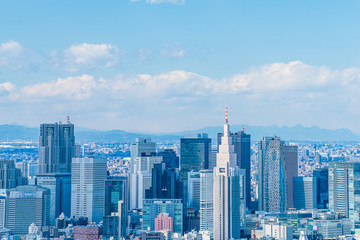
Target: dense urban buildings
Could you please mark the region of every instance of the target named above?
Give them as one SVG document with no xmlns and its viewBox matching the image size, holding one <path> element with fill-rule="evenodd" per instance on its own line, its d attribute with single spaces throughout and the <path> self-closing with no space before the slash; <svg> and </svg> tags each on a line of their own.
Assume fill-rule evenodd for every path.
<svg viewBox="0 0 360 240">
<path fill-rule="evenodd" d="M 119 240 L 124 239 L 201 239 L 206 240 L 251 238 L 255 239 L 349 239 L 349 235 L 359 237 L 358 200 L 360 145 L 356 144 L 287 142 L 276 136 L 264 138 L 251 142 L 250 135 L 243 131 L 231 133 L 227 121 L 223 133 L 217 135 L 219 145 L 211 145 L 211 138 L 206 134 L 187 136 L 174 143 L 154 142 L 149 138 L 137 138 L 133 143 L 85 143 L 82 147 L 82 157 L 77 157 L 80 152 L 77 143 L 71 162 L 70 172 L 60 171 L 35 174 L 33 170 L 39 157 L 34 150 L 38 145 L 30 143 L 0 144 L 0 213 L 0 236 L 4 239 L 20 236 L 29 240 L 38 239 L 66 238 Z M 63 169 L 61 161 L 55 159 L 53 169 Z M 51 140 L 54 136 L 50 134 L 47 138 Z M 251 199 L 250 206 L 248 200 L 249 192 Z"/>
</svg>

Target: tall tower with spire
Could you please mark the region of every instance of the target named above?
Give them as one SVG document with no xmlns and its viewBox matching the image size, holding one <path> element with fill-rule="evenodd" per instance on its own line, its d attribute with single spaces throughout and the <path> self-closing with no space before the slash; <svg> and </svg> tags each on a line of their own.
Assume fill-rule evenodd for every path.
<svg viewBox="0 0 360 240">
<path fill-rule="evenodd" d="M 245 169 L 238 169 L 236 162 L 237 156 L 234 150 L 234 146 L 232 143 L 228 121 L 228 111 L 226 107 L 226 114 L 224 127 L 224 131 L 216 158 L 217 161 L 214 170 L 214 237 L 215 240 L 241 239 L 241 233 L 245 228 Z"/>
</svg>

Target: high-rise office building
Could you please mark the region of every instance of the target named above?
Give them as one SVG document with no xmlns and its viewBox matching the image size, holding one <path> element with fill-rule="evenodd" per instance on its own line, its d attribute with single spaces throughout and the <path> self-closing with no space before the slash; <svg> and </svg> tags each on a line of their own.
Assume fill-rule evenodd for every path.
<svg viewBox="0 0 360 240">
<path fill-rule="evenodd" d="M 209 169 L 209 163 L 211 152 L 211 138 L 208 138 L 208 134 L 198 134 L 195 136 L 190 135 L 180 139 L 180 169 L 182 173 L 184 173 L 181 179 L 187 180 L 187 172 L 194 171 L 199 171 L 202 169 Z"/>
<path fill-rule="evenodd" d="M 130 147 L 131 155 L 130 165 L 130 169 L 128 174 L 129 186 L 130 191 L 127 192 L 127 198 L 129 210 L 135 209 L 142 205 L 142 199 L 144 198 L 144 194 L 147 184 L 144 189 L 141 185 L 139 190 L 139 183 L 142 179 L 139 180 L 138 174 L 142 171 L 148 172 L 144 174 L 150 175 L 150 182 L 151 180 L 151 171 L 154 163 L 152 162 L 158 163 L 158 159 L 162 159 L 162 157 L 153 158 L 149 159 L 145 158 L 141 161 L 141 157 L 154 157 L 156 154 L 156 145 L 153 141 L 152 143 L 150 138 L 136 138 L 135 142 L 132 143 Z M 152 163 L 150 167 L 144 162 L 148 160 Z M 139 163 L 143 163 L 145 165 L 143 167 L 139 166 Z M 139 200 L 138 195 L 139 191 L 142 193 Z M 140 170 L 144 168 L 146 170 Z M 149 184 L 151 188 L 151 183 Z"/>
<path fill-rule="evenodd" d="M 5 228 L 6 220 L 6 194 L 5 196 L 1 196 L 0 194 L 0 228 Z"/>
<path fill-rule="evenodd" d="M 38 226 L 49 226 L 50 220 L 50 191 L 46 188 L 38 186 L 30 185 L 24 185 L 11 189 L 7 190 L 7 214 L 6 227 L 10 229 L 13 234 L 18 235 L 27 234 L 30 224 L 34 223 Z"/>
<path fill-rule="evenodd" d="M 276 137 L 265 137 L 258 141 L 258 196 L 259 210 L 270 212 L 283 212 L 287 209 L 293 207 L 293 177 L 297 176 L 298 172 L 298 147 L 292 145 L 288 146 L 280 138 L 275 136 Z"/>
<path fill-rule="evenodd" d="M 109 215 L 104 216 L 103 221 L 103 239 L 109 239 L 118 240 L 122 239 L 126 237 L 126 213 L 125 208 L 124 201 L 120 200 L 119 202 L 118 200 L 118 206 L 116 207 L 117 211 L 113 212 Z"/>
<path fill-rule="evenodd" d="M 236 162 L 237 158 L 232 142 L 232 138 L 230 135 L 228 120 L 226 114 L 226 122 L 224 126 L 224 132 L 221 141 L 221 145 L 219 145 L 219 151 L 217 155 L 217 164 L 214 170 L 214 240 L 240 239 L 245 229 L 245 209 L 246 199 L 245 192 L 246 194 L 245 185 L 245 169 L 239 169 Z"/>
<path fill-rule="evenodd" d="M 47 124 L 41 124 L 40 128 L 39 149 L 38 174 L 49 173 L 71 173 L 71 161 L 74 156 L 75 158 L 75 146 L 74 125 L 69 122 L 66 124 L 59 123 Z"/>
<path fill-rule="evenodd" d="M 251 154 L 251 136 L 250 134 L 246 134 L 245 131 L 241 131 L 234 133 L 229 133 L 232 138 L 232 142 L 234 146 L 234 150 L 237 156 L 236 163 L 236 164 L 240 169 L 244 169 L 246 174 L 246 206 L 249 210 L 250 209 L 251 199 L 251 164 L 250 160 Z M 219 132 L 218 137 L 218 145 L 222 144 L 221 143 L 221 138 L 223 134 Z"/>
<path fill-rule="evenodd" d="M 50 196 L 49 194 L 50 202 L 50 225 L 55 227 L 55 219 L 63 213 L 66 217 L 71 217 L 71 173 L 49 173 L 47 174 L 37 174 L 36 179 L 37 185 L 46 188 L 50 190 Z"/>
<path fill-rule="evenodd" d="M 199 172 L 192 171 L 188 173 L 188 197 L 187 206 L 191 208 L 193 208 L 198 211 L 200 210 L 200 172 Z"/>
<path fill-rule="evenodd" d="M 318 190 L 317 203 L 318 204 L 317 208 L 322 209 L 326 209 L 328 208 L 329 198 L 328 179 L 328 168 L 318 168 L 313 171 L 313 177 L 316 177 L 317 179 Z"/>
<path fill-rule="evenodd" d="M 162 162 L 162 156 L 143 156 L 141 157 L 137 157 L 133 159 L 133 168 L 131 173 L 130 171 L 130 201 L 131 199 L 130 206 L 131 209 L 135 209 L 142 208 L 143 200 L 145 198 L 145 194 L 147 190 L 151 189 L 152 185 L 152 171 L 155 164 Z"/>
<path fill-rule="evenodd" d="M 214 203 L 213 201 L 214 197 L 213 193 L 214 179 L 213 170 L 201 170 L 200 173 L 200 231 L 206 231 L 210 232 L 210 235 L 213 236 L 214 220 Z"/>
<path fill-rule="evenodd" d="M 23 185 L 27 183 L 27 179 L 22 176 L 21 170 L 16 168 L 13 160 L 0 160 L 0 189 L 7 189 L 14 188 L 18 186 Z"/>
<path fill-rule="evenodd" d="M 126 206 L 126 197 L 125 199 L 127 186 L 126 185 L 126 178 L 124 177 L 118 177 L 108 176 L 106 180 L 105 181 L 105 204 L 104 215 L 107 216 L 111 215 L 112 212 L 118 212 L 119 201 L 123 201 L 122 206 Z"/>
<path fill-rule="evenodd" d="M 172 168 L 166 168 L 166 163 L 155 163 L 152 169 L 152 185 L 150 189 L 145 189 L 145 195 L 146 199 L 158 198 L 159 199 L 182 199 L 183 183 L 179 179 L 179 170 Z"/>
<path fill-rule="evenodd" d="M 184 215 L 184 223 L 185 231 L 191 231 L 191 229 L 185 229 L 192 224 L 185 222 L 189 219 L 187 209 L 188 205 L 187 200 L 188 202 L 188 173 L 192 171 L 198 172 L 202 169 L 209 169 L 211 156 L 211 138 L 208 138 L 208 134 L 202 133 L 204 134 L 191 134 L 187 135 L 180 140 L 180 179 L 183 183 L 184 186 L 183 191 Z M 193 212 L 191 208 L 190 214 Z"/>
<path fill-rule="evenodd" d="M 172 169 L 179 168 L 179 158 L 176 153 L 175 150 L 171 149 L 166 149 L 162 151 L 157 153 L 157 156 L 162 156 L 163 158 L 163 163 L 165 163 L 166 167 Z"/>
<path fill-rule="evenodd" d="M 293 189 L 297 190 L 293 192 L 293 196 L 294 208 L 299 209 L 309 209 L 307 210 L 317 209 L 318 184 L 317 186 L 318 181 L 316 177 L 308 177 L 301 176 L 297 177 L 293 177 Z"/>
<path fill-rule="evenodd" d="M 146 230 L 150 229 L 151 231 L 155 231 L 155 225 L 156 221 L 155 220 L 160 213 L 164 213 L 173 219 L 173 232 L 183 234 L 183 207 L 182 200 L 178 199 L 144 199 L 143 202 L 143 229 Z"/>
<path fill-rule="evenodd" d="M 132 160 L 137 157 L 146 156 L 152 156 L 156 155 L 156 143 L 151 141 L 151 138 L 136 138 L 135 142 L 132 143 L 130 147 L 131 154 L 131 158 Z"/>
<path fill-rule="evenodd" d="M 348 217 L 351 222 L 351 231 L 354 233 L 360 233 L 360 222 L 359 218 L 360 212 L 360 162 L 330 162 L 328 170 L 329 178 L 329 209 L 336 212 L 340 213 L 344 217 Z"/>
<path fill-rule="evenodd" d="M 100 222 L 104 216 L 105 194 L 105 182 L 107 178 L 107 159 L 84 157 L 82 158 L 73 158 L 72 161 L 71 190 L 71 215 L 77 217 L 87 217 L 90 222 Z"/>
</svg>

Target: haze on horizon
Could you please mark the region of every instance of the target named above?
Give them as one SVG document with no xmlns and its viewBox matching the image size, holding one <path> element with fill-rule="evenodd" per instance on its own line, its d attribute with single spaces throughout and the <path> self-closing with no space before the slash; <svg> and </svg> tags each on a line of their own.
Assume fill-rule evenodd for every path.
<svg viewBox="0 0 360 240">
<path fill-rule="evenodd" d="M 314 125 L 329 129 L 347 128 L 360 134 L 360 30 L 360 1 L 337 1 L 331 0 L 307 1 L 179 0 L 136 0 L 108 1 L 104 3 L 85 1 L 57 1 L 2 1 L 0 12 L 0 124 L 14 124 L 37 127 L 44 122 L 66 121 L 66 115 L 78 126 L 102 130 L 118 129 L 136 132 L 163 133 L 223 125 L 225 106 L 229 107 L 229 124 L 293 126 L 299 124 L 309 127 Z"/>
</svg>

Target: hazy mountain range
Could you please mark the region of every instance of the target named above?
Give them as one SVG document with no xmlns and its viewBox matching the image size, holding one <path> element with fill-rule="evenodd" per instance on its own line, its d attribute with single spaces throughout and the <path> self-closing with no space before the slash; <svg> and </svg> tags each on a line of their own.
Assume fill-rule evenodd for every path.
<svg viewBox="0 0 360 240">
<path fill-rule="evenodd" d="M 360 141 L 360 135 L 356 134 L 348 129 L 339 129 L 335 130 L 323 129 L 315 126 L 311 127 L 305 127 L 298 125 L 292 127 L 282 126 L 284 127 L 274 126 L 260 126 L 238 125 L 234 125 L 230 127 L 233 132 L 240 131 L 244 128 L 246 133 L 251 134 L 252 141 L 256 141 L 264 136 L 271 136 L 276 135 L 287 141 L 356 141 Z M 137 137 L 150 137 L 155 141 L 160 142 L 175 142 L 179 141 L 180 137 L 190 132 L 188 131 L 160 134 L 132 133 L 120 130 L 103 131 L 78 127 L 76 127 L 76 138 L 77 142 L 120 142 L 124 143 L 133 141 Z M 32 128 L 14 125 L 0 125 L 0 141 L 13 141 L 17 140 L 38 141 L 39 132 L 39 128 Z M 223 132 L 223 126 L 214 126 L 192 131 L 189 133 L 207 133 L 212 138 L 216 138 L 218 132 Z"/>
</svg>

